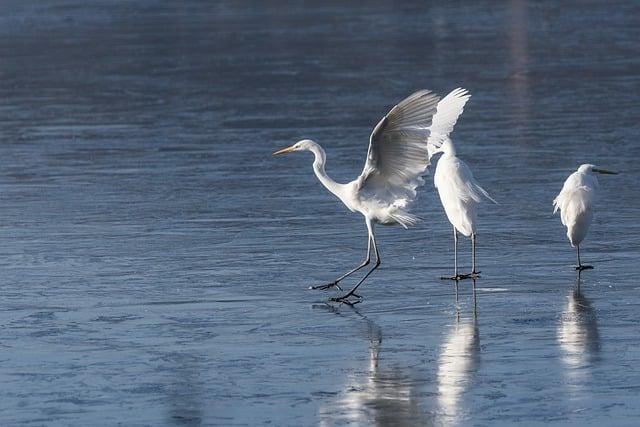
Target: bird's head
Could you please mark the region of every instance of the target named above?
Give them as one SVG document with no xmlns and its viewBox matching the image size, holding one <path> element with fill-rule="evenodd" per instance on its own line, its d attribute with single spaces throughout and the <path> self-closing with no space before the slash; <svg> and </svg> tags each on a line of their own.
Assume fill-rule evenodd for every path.
<svg viewBox="0 0 640 427">
<path fill-rule="evenodd" d="M 617 174 L 617 172 L 615 172 L 599 168 L 592 164 L 582 164 L 578 169 L 579 172 L 586 173 L 590 173 L 609 174 Z"/>
<path fill-rule="evenodd" d="M 456 152 L 455 148 L 451 139 L 447 137 L 442 140 L 438 141 L 435 143 L 429 143 L 427 148 L 429 154 L 429 158 L 439 153 L 449 154 L 455 156 Z"/>
<path fill-rule="evenodd" d="M 273 153 L 274 156 L 279 155 L 285 154 L 297 151 L 307 151 L 311 150 L 313 146 L 317 145 L 315 142 L 309 139 L 305 139 L 299 141 L 291 146 L 281 149 Z"/>
</svg>

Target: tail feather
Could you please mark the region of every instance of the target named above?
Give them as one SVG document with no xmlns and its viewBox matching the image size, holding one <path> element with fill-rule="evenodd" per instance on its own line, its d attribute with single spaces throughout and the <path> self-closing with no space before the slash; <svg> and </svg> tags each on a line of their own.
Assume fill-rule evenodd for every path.
<svg viewBox="0 0 640 427">
<path fill-rule="evenodd" d="M 395 221 L 406 229 L 407 229 L 411 226 L 417 225 L 421 220 L 420 218 L 414 215 L 402 210 L 398 210 L 390 215 Z"/>
<path fill-rule="evenodd" d="M 480 193 L 481 191 L 482 195 L 495 204 L 498 204 L 498 202 L 490 196 L 488 192 L 480 186 L 476 184 L 476 188 Z"/>
</svg>

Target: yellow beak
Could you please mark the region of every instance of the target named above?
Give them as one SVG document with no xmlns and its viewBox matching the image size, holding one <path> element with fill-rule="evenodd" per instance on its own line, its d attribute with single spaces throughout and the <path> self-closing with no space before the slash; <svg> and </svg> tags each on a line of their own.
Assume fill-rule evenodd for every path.
<svg viewBox="0 0 640 427">
<path fill-rule="evenodd" d="M 294 145 L 278 150 L 272 154 L 273 156 L 285 154 L 294 151 Z"/>
</svg>

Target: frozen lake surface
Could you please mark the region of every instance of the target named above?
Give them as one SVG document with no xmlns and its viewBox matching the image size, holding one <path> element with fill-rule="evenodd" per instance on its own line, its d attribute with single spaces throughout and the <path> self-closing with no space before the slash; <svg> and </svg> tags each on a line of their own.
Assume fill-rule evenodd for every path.
<svg viewBox="0 0 640 427">
<path fill-rule="evenodd" d="M 0 417 L 3 425 L 378 425 L 637 425 L 640 418 L 640 221 L 639 177 L 640 7 L 636 1 L 529 3 L 523 1 L 396 5 L 388 1 L 348 6 L 342 4 L 237 2 L 5 1 L 0 6 L 0 245 Z M 451 271 L 453 254 L 450 230 L 429 176 L 414 211 L 426 220 L 415 229 L 377 228 L 383 265 L 361 289 L 366 300 L 354 308 L 325 304 L 332 292 L 309 291 L 306 287 L 334 278 L 362 260 L 367 244 L 362 217 L 348 212 L 313 177 L 309 153 L 273 159 L 270 152 L 306 137 L 316 139 L 328 152 L 327 172 L 342 183 L 360 174 L 371 129 L 393 104 L 421 87 L 443 93 L 462 85 L 474 94 L 454 132 L 459 154 L 500 205 L 482 205 L 478 242 L 481 279 L 477 281 L 475 304 L 470 280 L 455 286 L 437 278 Z M 583 260 L 596 266 L 578 281 L 573 270 L 574 254 L 550 205 L 567 175 L 586 161 L 621 173 L 603 177 L 595 222 L 583 247 Z M 461 240 L 461 264 L 468 269 L 470 242 Z"/>
</svg>

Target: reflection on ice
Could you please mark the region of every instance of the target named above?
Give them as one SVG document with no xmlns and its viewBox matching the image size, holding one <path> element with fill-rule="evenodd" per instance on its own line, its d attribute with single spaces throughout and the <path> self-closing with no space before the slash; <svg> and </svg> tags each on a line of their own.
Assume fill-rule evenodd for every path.
<svg viewBox="0 0 640 427">
<path fill-rule="evenodd" d="M 589 300 L 585 297 L 580 288 L 580 279 L 578 275 L 577 286 L 570 293 L 567 299 L 567 303 L 557 330 L 557 339 L 562 352 L 562 360 L 566 368 L 565 374 L 570 385 L 577 386 L 579 382 L 588 378 L 592 365 L 597 359 L 600 347 L 597 320 L 594 308 Z"/>
<path fill-rule="evenodd" d="M 474 310 L 472 318 L 462 318 L 457 310 L 455 322 L 449 331 L 442 346 L 437 368 L 438 398 L 438 404 L 443 424 L 448 425 L 455 424 L 461 413 L 459 406 L 462 394 L 467 390 L 478 367 L 480 360 L 480 345 L 479 332 L 475 307 L 475 282 L 474 285 Z M 457 299 L 457 285 L 456 287 L 456 301 Z"/>
<path fill-rule="evenodd" d="M 418 403 L 417 382 L 413 380 L 400 369 L 382 369 L 379 364 L 382 342 L 382 332 L 379 326 L 365 317 L 361 316 L 366 325 L 366 335 L 368 342 L 368 371 L 366 375 L 355 373 L 347 376 L 344 390 L 331 405 L 320 408 L 320 426 L 330 426 L 341 423 L 360 425 L 389 426 L 403 426 L 426 425 L 430 424 Z"/>
</svg>

